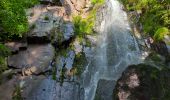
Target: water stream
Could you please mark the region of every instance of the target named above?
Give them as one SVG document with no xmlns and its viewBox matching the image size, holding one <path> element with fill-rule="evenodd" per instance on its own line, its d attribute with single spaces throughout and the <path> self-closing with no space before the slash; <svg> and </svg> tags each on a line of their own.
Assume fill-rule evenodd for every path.
<svg viewBox="0 0 170 100">
<path fill-rule="evenodd" d="M 106 0 L 106 4 L 107 6 L 105 9 L 104 18 L 100 26 L 100 33 L 98 36 L 98 42 L 94 57 L 90 64 L 87 67 L 84 73 L 83 74 L 83 82 L 85 90 L 85 100 L 93 100 L 95 95 L 96 90 L 98 81 L 101 79 L 112 80 L 117 80 L 128 65 L 135 64 L 139 63 L 140 61 L 139 57 L 140 53 L 140 51 L 138 47 L 138 45 L 133 35 L 132 36 L 130 25 L 129 25 L 126 12 L 122 10 L 122 5 L 116 0 Z"/>
</svg>

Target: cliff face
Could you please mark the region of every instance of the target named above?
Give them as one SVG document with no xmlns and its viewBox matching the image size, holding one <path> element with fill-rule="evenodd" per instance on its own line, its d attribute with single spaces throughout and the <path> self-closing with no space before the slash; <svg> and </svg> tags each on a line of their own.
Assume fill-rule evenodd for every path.
<svg viewBox="0 0 170 100">
<path fill-rule="evenodd" d="M 92 49 L 88 46 L 86 40 L 90 40 L 87 38 L 92 36 L 89 35 L 85 40 L 83 37 L 83 43 L 75 36 L 74 25 L 72 21 L 72 16 L 80 15 L 83 16 L 87 14 L 91 6 L 90 0 L 40 0 L 40 4 L 26 10 L 28 20 L 30 29 L 21 41 L 11 41 L 4 44 L 12 51 L 12 55 L 9 56 L 7 60 L 8 64 L 9 70 L 5 71 L 0 78 L 0 92 L 1 90 L 0 97 L 3 100 L 22 100 L 20 99 L 29 100 L 55 100 L 53 99 L 62 100 L 84 100 L 84 90 L 81 86 L 80 81 L 80 75 L 82 72 L 85 63 L 87 64 L 85 55 Z M 89 46 L 92 43 L 89 41 Z"/>
</svg>

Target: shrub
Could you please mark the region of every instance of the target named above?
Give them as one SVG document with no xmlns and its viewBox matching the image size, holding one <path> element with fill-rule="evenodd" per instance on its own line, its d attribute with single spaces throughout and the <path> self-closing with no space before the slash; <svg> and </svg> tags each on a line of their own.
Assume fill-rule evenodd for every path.
<svg viewBox="0 0 170 100">
<path fill-rule="evenodd" d="M 169 9 L 169 5 L 170 1 L 168 0 L 161 0 L 163 1 L 157 0 L 119 0 L 124 4 L 127 9 L 128 10 L 132 10 L 136 11 L 138 10 L 142 11 L 142 13 L 140 17 L 140 22 L 141 22 L 143 26 L 143 30 L 145 34 L 153 36 L 155 40 L 159 40 L 158 41 L 163 39 L 164 35 L 165 34 L 169 33 L 168 31 L 170 27 L 170 20 L 169 15 L 170 17 Z"/>
<path fill-rule="evenodd" d="M 168 34 L 169 34 L 169 32 L 168 28 L 164 27 L 157 29 L 156 33 L 154 35 L 154 39 L 158 41 L 159 41 L 163 40 L 164 36 Z"/>
<path fill-rule="evenodd" d="M 38 2 L 38 0 L 0 0 L 0 27 L 2 27 L 4 32 L 9 33 L 11 34 L 7 34 L 11 36 L 13 35 L 17 35 L 21 37 L 22 35 L 22 33 L 24 33 L 28 31 L 28 24 L 26 15 L 25 10 L 27 8 L 32 6 Z"/>
<path fill-rule="evenodd" d="M 94 20 L 91 18 L 93 17 L 83 18 L 80 16 L 74 16 L 73 19 L 74 26 L 76 35 L 81 36 L 81 37 L 86 34 L 91 34 L 93 32 Z"/>
<path fill-rule="evenodd" d="M 91 3 L 94 5 L 100 5 L 104 4 L 105 0 L 91 0 Z"/>
</svg>

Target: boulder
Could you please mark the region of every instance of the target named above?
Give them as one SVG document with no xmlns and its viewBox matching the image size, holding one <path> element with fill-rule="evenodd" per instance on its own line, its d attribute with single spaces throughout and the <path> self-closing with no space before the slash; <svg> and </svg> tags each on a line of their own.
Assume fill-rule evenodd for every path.
<svg viewBox="0 0 170 100">
<path fill-rule="evenodd" d="M 117 82 L 115 88 L 113 92 L 113 100 L 169 100 L 170 98 L 170 91 L 169 93 L 170 85 L 170 69 L 169 69 L 165 67 L 161 68 L 161 70 L 151 66 L 142 64 L 138 64 L 140 65 L 132 65 L 127 68 L 123 73 L 119 80 Z"/>
<path fill-rule="evenodd" d="M 52 30 L 57 30 L 63 22 L 62 15 L 62 13 L 60 17 L 60 9 L 62 9 L 62 8 L 54 6 L 50 6 L 50 7 L 42 5 L 38 5 L 32 8 L 27 10 L 28 20 L 28 21 L 30 25 L 30 30 L 27 35 L 28 42 L 31 43 L 40 43 L 44 42 L 42 43 L 50 42 L 52 34 L 51 35 L 52 31 L 51 33 Z"/>
<path fill-rule="evenodd" d="M 39 74 L 39 73 L 47 71 L 49 68 L 50 62 L 53 58 L 54 54 L 54 50 L 52 46 L 49 44 L 42 44 L 40 45 L 29 45 L 27 50 L 23 51 L 21 51 L 17 54 L 13 55 L 9 57 L 8 58 L 8 66 L 19 69 L 24 69 L 22 70 L 26 73 L 24 74 Z"/>
</svg>

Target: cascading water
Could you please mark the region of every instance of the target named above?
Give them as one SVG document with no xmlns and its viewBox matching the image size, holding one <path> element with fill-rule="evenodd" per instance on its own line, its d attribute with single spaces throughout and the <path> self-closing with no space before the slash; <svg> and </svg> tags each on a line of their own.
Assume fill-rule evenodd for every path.
<svg viewBox="0 0 170 100">
<path fill-rule="evenodd" d="M 140 53 L 137 43 L 131 32 L 126 13 L 122 10 L 122 5 L 116 0 L 107 0 L 106 3 L 107 6 L 104 11 L 104 18 L 100 26 L 100 33 L 98 39 L 98 43 L 95 53 L 94 58 L 88 66 L 83 74 L 85 93 L 85 100 L 93 100 L 95 95 L 96 90 L 98 81 L 101 79 L 113 80 L 117 80 L 128 65 L 132 64 L 136 64 L 140 62 L 140 61 L 139 57 Z"/>
</svg>

